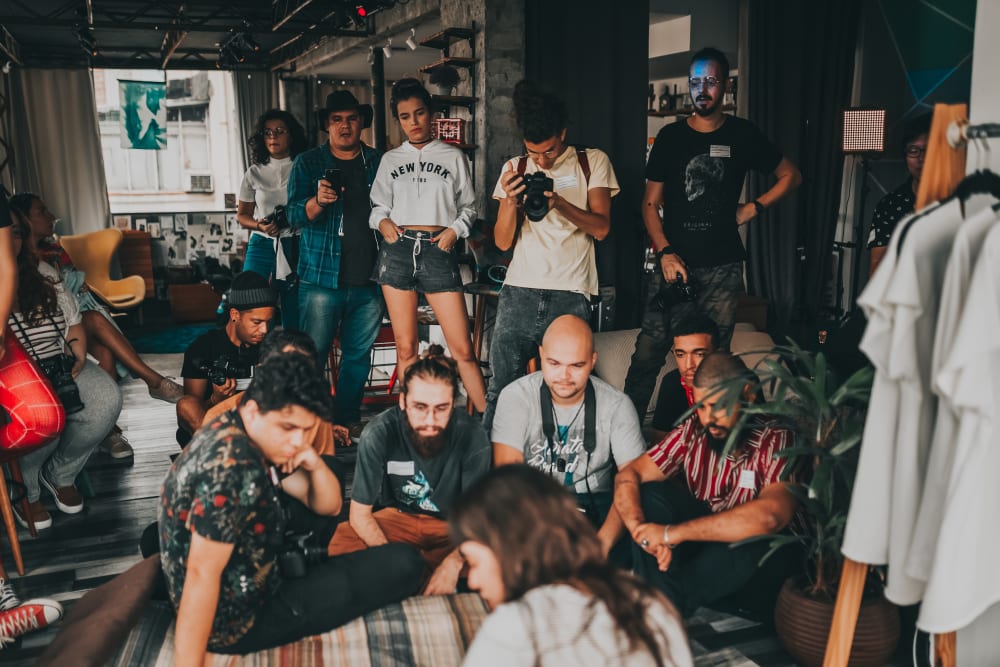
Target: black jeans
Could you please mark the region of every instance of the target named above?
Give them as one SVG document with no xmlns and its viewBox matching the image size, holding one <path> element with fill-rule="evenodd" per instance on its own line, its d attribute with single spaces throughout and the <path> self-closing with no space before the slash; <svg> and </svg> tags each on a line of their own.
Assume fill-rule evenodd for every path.
<svg viewBox="0 0 1000 667">
<path fill-rule="evenodd" d="M 214 652 L 230 654 L 245 654 L 286 644 L 308 636 L 327 632 L 367 613 L 414 595 L 419 591 L 425 564 L 419 552 L 409 545 L 394 543 L 332 558 L 310 568 L 305 577 L 298 579 L 284 579 L 276 593 L 257 611 L 252 628 L 235 644 Z"/>
<path fill-rule="evenodd" d="M 798 551 L 791 547 L 782 549 L 759 568 L 758 564 L 770 547 L 769 540 L 761 540 L 735 547 L 728 543 L 702 542 L 684 543 L 675 548 L 668 570 L 661 573 L 654 556 L 646 552 L 638 544 L 632 543 L 633 564 L 636 573 L 667 596 L 684 616 L 688 616 L 701 606 L 708 606 L 743 590 L 753 581 L 754 596 L 766 597 L 775 596 L 785 578 L 793 573 Z M 675 524 L 710 514 L 711 510 L 707 504 L 694 498 L 684 485 L 671 482 L 653 482 L 641 485 L 641 502 L 646 521 L 661 524 Z"/>
</svg>

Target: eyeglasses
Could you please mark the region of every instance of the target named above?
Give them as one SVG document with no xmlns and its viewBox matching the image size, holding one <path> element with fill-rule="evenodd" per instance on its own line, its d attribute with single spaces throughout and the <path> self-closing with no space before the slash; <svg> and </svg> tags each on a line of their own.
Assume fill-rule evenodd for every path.
<svg viewBox="0 0 1000 667">
<path fill-rule="evenodd" d="M 722 82 L 718 78 L 709 76 L 704 78 L 689 78 L 689 84 L 691 88 L 700 88 L 703 86 L 710 88 L 715 88 Z"/>
<path fill-rule="evenodd" d="M 925 156 L 928 148 L 916 145 L 908 145 L 905 150 L 905 155 L 908 157 L 915 158 Z"/>
<path fill-rule="evenodd" d="M 284 128 L 277 128 L 272 129 L 268 128 L 263 130 L 263 135 L 268 138 L 280 137 L 281 136 L 287 134 L 288 130 Z"/>
</svg>

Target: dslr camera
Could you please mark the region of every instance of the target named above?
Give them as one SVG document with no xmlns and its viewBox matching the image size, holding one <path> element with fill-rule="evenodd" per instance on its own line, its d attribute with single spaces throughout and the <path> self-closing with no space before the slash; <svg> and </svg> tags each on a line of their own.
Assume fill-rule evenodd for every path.
<svg viewBox="0 0 1000 667">
<path fill-rule="evenodd" d="M 40 360 L 39 366 L 51 383 L 67 415 L 76 413 L 84 409 L 84 404 L 80 396 L 79 389 L 72 375 L 72 370 L 75 364 L 75 358 L 66 354 L 60 354 L 56 356 Z"/>
<path fill-rule="evenodd" d="M 681 303 L 697 301 L 698 295 L 698 286 L 690 274 L 687 282 L 684 282 L 682 275 L 678 272 L 676 275 L 675 280 L 667 283 L 662 287 L 653 299 L 652 303 L 660 310 L 666 310 Z"/>
<path fill-rule="evenodd" d="M 528 219 L 534 222 L 540 221 L 549 213 L 549 200 L 543 193 L 554 190 L 554 181 L 541 172 L 522 175 L 522 179 L 526 189 L 522 193 L 523 208 Z"/>
<path fill-rule="evenodd" d="M 277 556 L 279 569 L 283 577 L 291 579 L 305 578 L 309 565 L 317 564 L 327 559 L 327 550 L 323 547 L 316 544 L 312 532 L 307 533 L 290 533 L 285 536 L 285 540 Z"/>
<path fill-rule="evenodd" d="M 242 359 L 225 356 L 214 360 L 210 364 L 203 363 L 198 366 L 199 370 L 206 375 L 207 379 L 214 385 L 221 385 L 231 378 L 235 379 L 252 377 L 253 373 L 253 366 L 249 361 Z"/>
<path fill-rule="evenodd" d="M 272 212 L 264 218 L 264 222 L 268 225 L 275 225 L 279 231 L 283 230 L 289 227 L 289 223 L 284 205 L 278 205 Z"/>
</svg>

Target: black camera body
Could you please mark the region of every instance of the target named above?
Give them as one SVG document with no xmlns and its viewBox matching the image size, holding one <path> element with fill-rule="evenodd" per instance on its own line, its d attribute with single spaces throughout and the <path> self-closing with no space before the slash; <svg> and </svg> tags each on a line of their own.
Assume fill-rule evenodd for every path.
<svg viewBox="0 0 1000 667">
<path fill-rule="evenodd" d="M 72 375 L 72 370 L 75 364 L 75 360 L 72 356 L 65 354 L 60 354 L 56 356 L 40 360 L 39 365 L 51 384 L 67 415 L 81 411 L 85 407 L 80 396 L 79 389 Z"/>
<path fill-rule="evenodd" d="M 289 222 L 287 216 L 286 210 L 284 205 L 278 205 L 272 212 L 264 218 L 264 222 L 268 225 L 275 225 L 278 230 L 283 230 L 289 227 Z"/>
<path fill-rule="evenodd" d="M 253 373 L 253 365 L 247 360 L 226 356 L 214 360 L 209 364 L 203 363 L 198 366 L 199 370 L 206 375 L 207 379 L 214 385 L 221 385 L 225 383 L 227 379 L 235 379 L 252 377 Z"/>
<path fill-rule="evenodd" d="M 315 565 L 327 559 L 327 552 L 325 548 L 317 545 L 311 532 L 303 534 L 289 534 L 285 536 L 284 542 L 277 556 L 279 569 L 283 577 L 291 579 L 302 578 L 306 576 L 309 565 Z"/>
<path fill-rule="evenodd" d="M 554 191 L 554 181 L 542 172 L 528 173 L 522 177 L 525 189 L 522 194 L 524 211 L 527 218 L 534 222 L 540 221 L 549 213 L 549 200 L 544 193 Z"/>
<path fill-rule="evenodd" d="M 342 175 L 342 170 L 337 168 L 329 168 L 324 171 L 324 175 L 323 179 L 329 182 L 330 186 L 335 192 L 339 196 L 343 188 Z"/>
<path fill-rule="evenodd" d="M 684 281 L 681 274 L 677 272 L 675 280 L 665 284 L 656 295 L 653 300 L 654 305 L 660 310 L 666 310 L 681 303 L 692 302 L 696 301 L 698 297 L 698 286 L 693 277 L 689 275 L 687 282 Z"/>
</svg>

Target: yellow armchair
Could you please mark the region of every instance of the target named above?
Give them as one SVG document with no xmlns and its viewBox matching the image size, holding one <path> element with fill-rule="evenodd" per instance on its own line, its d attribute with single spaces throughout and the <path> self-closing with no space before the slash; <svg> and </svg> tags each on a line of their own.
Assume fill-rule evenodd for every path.
<svg viewBox="0 0 1000 667">
<path fill-rule="evenodd" d="M 127 310 L 139 305 L 143 302 L 146 292 L 145 280 L 140 275 L 131 275 L 115 281 L 110 278 L 110 268 L 112 257 L 122 241 L 123 234 L 119 229 L 109 228 L 86 234 L 60 237 L 60 244 L 69 256 L 75 267 L 84 272 L 87 284 L 96 296 L 113 310 Z"/>
</svg>

